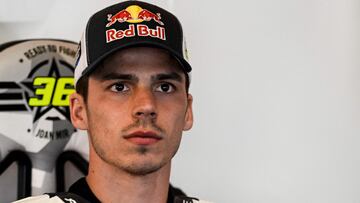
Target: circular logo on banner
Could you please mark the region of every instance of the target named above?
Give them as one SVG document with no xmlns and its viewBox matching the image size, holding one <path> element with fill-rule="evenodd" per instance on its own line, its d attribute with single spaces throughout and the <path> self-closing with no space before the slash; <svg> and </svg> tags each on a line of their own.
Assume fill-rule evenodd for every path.
<svg viewBox="0 0 360 203">
<path fill-rule="evenodd" d="M 4 136 L 23 146 L 26 151 L 35 153 L 39 152 L 52 143 L 56 143 L 55 151 L 61 151 L 75 130 L 70 121 L 69 112 L 69 95 L 74 92 L 74 82 L 73 78 L 74 70 L 74 65 L 77 47 L 76 43 L 58 40 L 29 40 L 5 44 L 0 47 L 0 135 Z"/>
</svg>

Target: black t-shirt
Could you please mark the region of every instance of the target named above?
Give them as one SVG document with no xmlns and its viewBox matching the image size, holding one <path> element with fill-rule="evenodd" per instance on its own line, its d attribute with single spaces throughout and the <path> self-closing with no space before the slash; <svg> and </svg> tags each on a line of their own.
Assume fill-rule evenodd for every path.
<svg viewBox="0 0 360 203">
<path fill-rule="evenodd" d="M 85 178 L 81 178 L 76 182 L 69 188 L 69 192 L 77 195 L 83 198 L 92 203 L 101 203 L 93 193 L 89 187 L 87 183 Z M 177 188 L 175 188 L 170 185 L 169 184 L 169 189 L 168 194 L 167 203 L 174 203 L 175 199 L 175 197 L 179 197 L 186 198 L 186 196 L 184 192 Z"/>
</svg>

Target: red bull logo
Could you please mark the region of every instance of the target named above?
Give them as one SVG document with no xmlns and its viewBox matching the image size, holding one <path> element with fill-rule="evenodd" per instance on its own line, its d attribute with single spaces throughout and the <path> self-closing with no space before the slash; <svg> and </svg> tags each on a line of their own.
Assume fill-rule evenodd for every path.
<svg viewBox="0 0 360 203">
<path fill-rule="evenodd" d="M 130 23 L 128 29 L 122 30 L 110 29 L 106 30 L 106 42 L 109 43 L 113 41 L 118 40 L 125 38 L 137 36 L 144 37 L 150 37 L 157 38 L 162 40 L 166 40 L 165 32 L 165 28 L 157 25 L 155 29 L 150 28 L 146 25 L 140 23 L 146 21 L 153 21 L 157 22 L 160 26 L 165 24 L 161 21 L 160 13 L 154 13 L 140 7 L 136 5 L 132 5 L 122 10 L 113 15 L 108 13 L 108 15 L 106 27 L 110 27 L 116 23 L 123 23 L 125 22 Z"/>
<path fill-rule="evenodd" d="M 110 27 L 112 25 L 117 22 L 121 23 L 125 22 L 132 23 L 140 23 L 144 21 L 149 21 L 153 20 L 159 24 L 164 26 L 164 24 L 161 20 L 161 18 L 160 13 L 154 13 L 146 9 L 142 9 L 141 7 L 136 5 L 131 5 L 133 6 L 130 6 L 125 9 L 118 12 L 114 15 L 110 14 L 108 14 L 108 18 L 107 20 L 109 21 L 106 26 L 106 27 Z"/>
</svg>

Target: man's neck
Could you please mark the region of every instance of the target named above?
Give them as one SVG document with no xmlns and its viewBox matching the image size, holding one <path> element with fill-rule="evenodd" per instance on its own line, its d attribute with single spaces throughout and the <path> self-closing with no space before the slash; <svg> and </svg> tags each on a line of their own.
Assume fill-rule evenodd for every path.
<svg viewBox="0 0 360 203">
<path fill-rule="evenodd" d="M 126 203 L 130 202 L 135 203 L 142 203 L 146 202 L 151 203 L 166 203 L 168 194 L 171 163 L 169 163 L 157 171 L 147 175 L 141 176 L 137 176 L 131 175 L 108 164 L 90 164 L 93 163 L 99 163 L 97 162 L 90 162 L 88 175 L 86 178 L 88 185 L 97 198 L 102 202 L 107 203 Z"/>
</svg>

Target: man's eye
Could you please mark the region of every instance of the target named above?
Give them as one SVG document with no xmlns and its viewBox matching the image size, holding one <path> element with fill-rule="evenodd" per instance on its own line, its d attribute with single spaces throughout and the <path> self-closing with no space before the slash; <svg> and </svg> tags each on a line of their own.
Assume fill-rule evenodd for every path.
<svg viewBox="0 0 360 203">
<path fill-rule="evenodd" d="M 162 83 L 164 84 L 160 84 L 156 89 L 156 91 L 165 92 L 165 93 L 169 93 L 174 91 L 174 86 L 170 84 L 166 83 Z"/>
<path fill-rule="evenodd" d="M 125 84 L 121 83 L 117 83 L 111 86 L 111 90 L 115 92 L 123 92 L 129 90 L 129 89 Z"/>
</svg>

